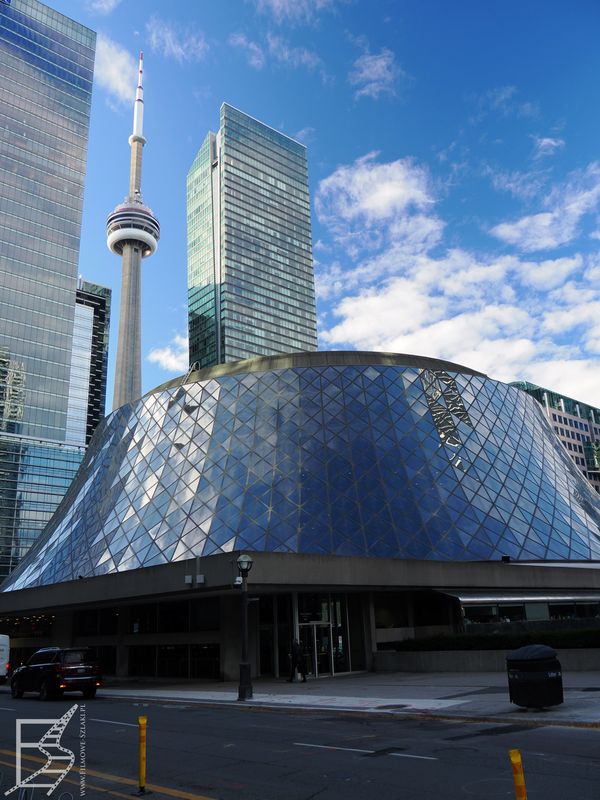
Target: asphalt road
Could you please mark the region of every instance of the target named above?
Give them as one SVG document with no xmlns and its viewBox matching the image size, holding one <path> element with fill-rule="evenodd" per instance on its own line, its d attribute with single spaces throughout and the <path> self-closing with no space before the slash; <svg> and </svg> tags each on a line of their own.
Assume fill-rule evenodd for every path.
<svg viewBox="0 0 600 800">
<path fill-rule="evenodd" d="M 144 713 L 148 719 L 148 785 L 156 798 L 236 800 L 454 800 L 511 798 L 515 796 L 508 754 L 511 748 L 521 749 L 529 800 L 597 800 L 600 795 L 600 730 L 557 727 L 529 727 L 519 724 L 488 724 L 336 713 L 321 710 L 313 712 L 281 711 L 157 702 L 141 703 L 99 697 L 85 703 L 85 724 L 79 707 L 63 733 L 62 745 L 76 753 L 75 765 L 50 797 L 54 800 L 80 797 L 80 732 L 85 729 L 85 798 L 130 797 L 137 787 L 138 732 L 137 716 Z M 58 718 L 74 705 L 82 702 L 78 695 L 44 704 L 32 696 L 16 701 L 4 690 L 0 694 L 0 796 L 15 783 L 15 719 Z M 39 752 L 25 748 L 22 762 L 24 776 L 44 763 Z M 50 726 L 27 723 L 23 739 L 34 741 Z M 34 789 L 33 798 L 47 797 L 45 789 Z M 18 790 L 8 797 L 24 799 Z"/>
</svg>

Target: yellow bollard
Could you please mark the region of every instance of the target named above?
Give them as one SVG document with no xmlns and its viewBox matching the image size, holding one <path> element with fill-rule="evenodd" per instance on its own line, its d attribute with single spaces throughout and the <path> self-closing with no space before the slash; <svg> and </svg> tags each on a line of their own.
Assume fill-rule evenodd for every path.
<svg viewBox="0 0 600 800">
<path fill-rule="evenodd" d="M 147 718 L 146 716 L 138 716 L 139 732 L 139 790 L 138 795 L 147 794 L 146 789 L 146 740 Z"/>
<path fill-rule="evenodd" d="M 517 749 L 511 749 L 509 753 L 515 789 L 516 800 L 527 800 L 527 795 L 521 757 L 520 751 Z"/>
</svg>

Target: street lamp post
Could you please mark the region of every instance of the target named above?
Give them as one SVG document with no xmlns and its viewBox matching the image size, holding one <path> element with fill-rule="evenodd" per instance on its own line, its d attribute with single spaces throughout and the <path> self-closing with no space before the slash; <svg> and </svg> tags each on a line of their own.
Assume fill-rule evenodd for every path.
<svg viewBox="0 0 600 800">
<path fill-rule="evenodd" d="M 238 701 L 244 701 L 253 697 L 253 690 L 251 680 L 251 666 L 248 659 L 248 602 L 247 581 L 248 575 L 253 565 L 253 560 L 251 556 L 246 554 L 241 554 L 237 560 L 238 571 L 242 579 L 241 598 L 242 620 L 242 643 L 240 669 L 240 676 L 238 694 Z"/>
</svg>

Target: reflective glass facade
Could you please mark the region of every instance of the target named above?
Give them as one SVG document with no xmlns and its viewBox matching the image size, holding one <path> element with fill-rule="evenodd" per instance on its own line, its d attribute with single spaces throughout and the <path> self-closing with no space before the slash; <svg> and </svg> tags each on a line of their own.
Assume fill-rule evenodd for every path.
<svg viewBox="0 0 600 800">
<path fill-rule="evenodd" d="M 89 389 L 93 326 L 93 308 L 77 303 L 75 309 L 69 399 L 67 417 L 66 440 L 72 442 L 81 443 L 85 442 L 87 411 L 87 404 Z"/>
<path fill-rule="evenodd" d="M 0 435 L 0 579 L 10 573 L 24 556 L 41 533 L 56 510 L 77 472 L 85 452 L 85 448 L 50 442 L 44 444 L 17 436 Z"/>
<path fill-rule="evenodd" d="M 190 363 L 198 362 L 203 367 L 269 354 L 315 350 L 317 345 L 315 302 L 306 147 L 228 105 L 222 104 L 219 133 L 208 134 L 191 167 L 187 181 L 189 332 L 190 338 Z"/>
<path fill-rule="evenodd" d="M 0 405 L 0 483 L 8 482 L 12 488 L 3 494 L 0 509 L 0 576 L 23 549 L 23 542 L 31 540 L 31 531 L 40 529 L 34 514 L 28 522 L 23 491 L 30 497 L 37 467 L 45 459 L 63 464 L 60 446 L 66 439 L 80 231 L 96 34 L 35 0 L 14 0 L 0 5 L 0 237 L 0 359 L 9 367 L 0 369 L 0 396 L 18 398 Z M 40 492 L 45 493 L 46 467 L 40 467 Z M 15 476 L 27 475 L 27 487 L 14 486 Z M 45 445 L 34 458 L 33 451 L 39 442 L 47 443 L 53 456 L 48 456 Z M 70 455 L 64 459 L 65 476 L 73 473 Z M 20 498 L 16 507 L 10 498 Z"/>
<path fill-rule="evenodd" d="M 0 4 L 0 215 L 0 344 L 24 370 L 24 405 L 19 431 L 26 435 L 63 441 L 65 436 L 81 218 L 96 34 L 33 0 L 14 0 L 10 5 Z"/>
<path fill-rule="evenodd" d="M 3 588 L 16 589 L 237 550 L 463 561 L 489 559 L 600 559 L 600 500 L 562 448 L 538 403 L 517 389 L 447 362 L 370 353 L 316 353 L 260 359 L 199 372 L 190 383 L 171 382 L 108 417 L 92 442 L 73 486 L 41 539 Z"/>
</svg>

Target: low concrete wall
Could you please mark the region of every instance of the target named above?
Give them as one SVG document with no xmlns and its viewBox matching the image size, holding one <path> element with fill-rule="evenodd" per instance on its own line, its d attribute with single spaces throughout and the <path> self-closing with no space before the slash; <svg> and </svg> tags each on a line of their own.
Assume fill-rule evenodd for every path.
<svg viewBox="0 0 600 800">
<path fill-rule="evenodd" d="M 493 672 L 506 670 L 506 650 L 474 650 L 470 651 L 423 651 L 403 652 L 379 651 L 373 654 L 373 670 L 377 672 Z M 564 671 L 583 671 L 600 670 L 600 648 L 592 649 L 564 649 L 557 651 L 559 660 Z"/>
</svg>

